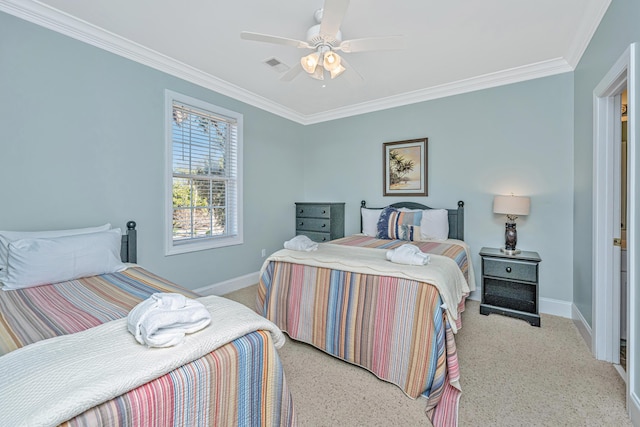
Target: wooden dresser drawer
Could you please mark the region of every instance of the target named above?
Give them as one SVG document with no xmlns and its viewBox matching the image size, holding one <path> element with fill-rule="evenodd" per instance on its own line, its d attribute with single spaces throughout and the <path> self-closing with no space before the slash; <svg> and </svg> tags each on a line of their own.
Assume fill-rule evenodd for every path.
<svg viewBox="0 0 640 427">
<path fill-rule="evenodd" d="M 324 233 L 320 232 L 306 231 L 297 231 L 296 235 L 305 235 L 311 239 L 312 241 L 319 242 L 326 242 L 332 240 L 329 232 Z"/>
<path fill-rule="evenodd" d="M 534 282 L 538 282 L 537 273 L 537 264 L 523 261 L 499 259 L 484 258 L 483 263 L 483 267 L 484 275 L 489 276 L 521 281 Z"/>
<path fill-rule="evenodd" d="M 313 231 L 322 232 L 329 232 L 330 228 L 330 219 L 309 218 L 301 217 L 296 218 L 296 228 L 299 230 Z"/>
<path fill-rule="evenodd" d="M 330 215 L 331 210 L 329 205 L 298 205 L 296 211 L 296 218 L 330 218 L 331 214 Z"/>
</svg>

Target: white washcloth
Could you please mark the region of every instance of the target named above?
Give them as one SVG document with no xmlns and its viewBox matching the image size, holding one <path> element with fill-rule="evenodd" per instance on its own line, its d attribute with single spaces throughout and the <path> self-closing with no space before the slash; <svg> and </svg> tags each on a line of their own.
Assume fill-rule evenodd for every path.
<svg viewBox="0 0 640 427">
<path fill-rule="evenodd" d="M 317 250 L 318 246 L 318 243 L 313 241 L 308 237 L 304 235 L 298 235 L 293 238 L 289 240 L 284 242 L 284 248 L 291 250 L 304 251 L 308 252 Z"/>
<path fill-rule="evenodd" d="M 386 252 L 386 259 L 394 263 L 412 265 L 425 265 L 429 262 L 430 258 L 429 254 L 423 253 L 417 246 L 410 244 L 404 244 L 399 247 Z"/>
<path fill-rule="evenodd" d="M 152 347 L 166 347 L 178 345 L 184 340 L 186 334 L 196 332 L 206 327 L 211 322 L 211 315 L 202 303 L 187 298 L 183 295 L 175 293 L 154 293 L 147 299 L 135 306 L 127 316 L 127 328 L 139 343 Z"/>
</svg>

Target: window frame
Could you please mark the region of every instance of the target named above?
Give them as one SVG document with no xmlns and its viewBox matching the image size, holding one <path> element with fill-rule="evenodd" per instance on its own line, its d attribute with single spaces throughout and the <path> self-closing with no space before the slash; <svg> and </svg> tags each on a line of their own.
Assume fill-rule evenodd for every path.
<svg viewBox="0 0 640 427">
<path fill-rule="evenodd" d="M 229 110 L 202 100 L 178 93 L 167 89 L 165 93 L 165 229 L 165 255 L 172 255 L 237 245 L 244 243 L 243 238 L 243 184 L 242 180 L 243 174 L 243 115 L 237 112 Z M 236 153 L 237 164 L 236 169 L 236 215 L 237 235 L 231 235 L 206 237 L 189 240 L 185 240 L 175 243 L 173 237 L 173 106 L 174 102 L 181 103 L 209 112 L 213 115 L 228 117 L 236 121 L 237 130 Z"/>
</svg>

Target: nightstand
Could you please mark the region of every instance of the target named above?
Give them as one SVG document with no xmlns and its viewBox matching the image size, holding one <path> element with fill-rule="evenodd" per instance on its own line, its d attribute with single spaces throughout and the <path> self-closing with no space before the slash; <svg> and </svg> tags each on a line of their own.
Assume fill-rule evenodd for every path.
<svg viewBox="0 0 640 427">
<path fill-rule="evenodd" d="M 322 203 L 296 202 L 296 235 L 305 235 L 315 242 L 324 242 L 344 237 L 344 203 Z"/>
<path fill-rule="evenodd" d="M 533 326 L 540 326 L 540 320 L 538 303 L 539 283 L 538 267 L 541 260 L 537 252 L 523 251 L 516 255 L 505 255 L 500 249 L 483 247 L 480 252 L 482 263 L 482 300 L 480 306 L 480 313 L 484 315 L 495 313 L 518 318 L 528 321 Z"/>
</svg>

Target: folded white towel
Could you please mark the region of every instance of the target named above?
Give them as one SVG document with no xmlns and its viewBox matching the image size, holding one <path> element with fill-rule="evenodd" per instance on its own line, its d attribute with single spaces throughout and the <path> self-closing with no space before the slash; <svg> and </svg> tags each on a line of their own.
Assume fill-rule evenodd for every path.
<svg viewBox="0 0 640 427">
<path fill-rule="evenodd" d="M 304 235 L 298 235 L 293 238 L 289 240 L 284 242 L 284 248 L 287 249 L 300 251 L 304 251 L 308 252 L 317 250 L 318 246 L 318 243 L 313 241 L 308 237 Z"/>
<path fill-rule="evenodd" d="M 183 295 L 175 293 L 154 293 L 151 297 L 141 302 L 132 309 L 127 317 L 127 328 L 134 336 L 139 343 L 152 347 L 167 347 L 179 344 L 184 340 L 185 335 L 205 328 L 211 322 L 211 315 L 202 303 L 187 298 Z"/>
<path fill-rule="evenodd" d="M 411 265 L 425 265 L 429 262 L 430 258 L 429 254 L 423 253 L 417 246 L 410 244 L 402 244 L 400 247 L 387 251 L 386 256 L 387 260 L 395 263 Z"/>
</svg>

